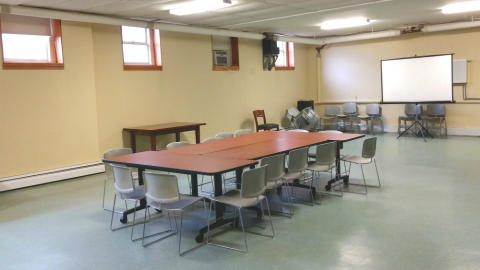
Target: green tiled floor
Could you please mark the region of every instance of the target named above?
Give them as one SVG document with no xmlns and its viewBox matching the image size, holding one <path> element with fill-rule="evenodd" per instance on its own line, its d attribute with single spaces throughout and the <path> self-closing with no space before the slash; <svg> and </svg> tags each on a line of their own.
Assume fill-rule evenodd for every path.
<svg viewBox="0 0 480 270">
<path fill-rule="evenodd" d="M 311 206 L 296 204 L 294 218 L 274 216 L 275 237 L 271 239 L 255 235 L 247 235 L 249 252 L 244 254 L 211 246 L 204 246 L 182 257 L 177 256 L 177 235 L 144 249 L 139 242 L 131 243 L 128 229 L 113 232 L 109 231 L 110 213 L 100 209 L 104 175 L 96 175 L 8 192 L 0 193 L 0 269 L 222 269 L 448 269 L 480 269 L 480 139 L 475 137 L 454 137 L 430 139 L 425 144 L 421 138 L 403 137 L 397 140 L 395 134 L 379 135 L 377 150 L 377 160 L 382 185 L 381 189 L 368 188 L 368 195 L 345 194 L 343 198 L 322 195 L 322 205 Z M 194 230 L 204 225 L 200 220 L 186 220 L 185 248 L 193 243 Z M 361 153 L 361 140 L 346 143 L 343 153 Z M 217 239 L 241 243 L 242 233 L 229 231 Z M 365 167 L 366 182 L 376 183 L 374 165 Z M 111 205 L 114 187 L 110 181 L 107 192 L 107 204 Z M 151 225 L 152 230 L 164 225 L 163 218 L 159 217 Z M 188 191 L 187 178 L 181 177 L 182 190 Z M 353 181 L 361 176 L 359 168 L 354 168 Z M 199 205 L 194 214 L 203 214 Z M 134 233 L 141 234 L 140 227 Z"/>
</svg>

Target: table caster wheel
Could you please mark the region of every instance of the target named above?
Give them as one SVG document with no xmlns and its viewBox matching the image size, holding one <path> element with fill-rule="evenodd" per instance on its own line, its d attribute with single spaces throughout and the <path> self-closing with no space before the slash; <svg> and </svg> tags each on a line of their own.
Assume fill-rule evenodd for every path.
<svg viewBox="0 0 480 270">
<path fill-rule="evenodd" d="M 123 216 L 120 218 L 120 222 L 123 224 L 126 224 L 128 221 L 128 217 L 127 216 Z"/>
<path fill-rule="evenodd" d="M 326 191 L 330 191 L 331 190 L 331 186 L 330 185 L 326 185 L 325 188 Z"/>
<path fill-rule="evenodd" d="M 349 181 L 349 179 L 344 179 L 343 181 L 345 185 L 348 185 Z"/>
<path fill-rule="evenodd" d="M 203 234 L 200 234 L 196 236 L 195 239 L 196 243 L 202 243 L 203 242 L 203 238 L 204 238 Z"/>
<path fill-rule="evenodd" d="M 160 209 L 155 209 L 157 212 L 162 213 L 162 210 Z"/>
</svg>

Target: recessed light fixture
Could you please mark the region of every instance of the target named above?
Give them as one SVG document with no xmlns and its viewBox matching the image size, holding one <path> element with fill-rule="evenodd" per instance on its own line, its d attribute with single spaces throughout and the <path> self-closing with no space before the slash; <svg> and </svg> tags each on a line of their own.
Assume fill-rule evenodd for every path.
<svg viewBox="0 0 480 270">
<path fill-rule="evenodd" d="M 204 12 L 214 10 L 231 6 L 233 1 L 229 0 L 194 0 L 196 1 L 191 1 L 180 5 L 170 10 L 170 14 L 176 15 L 180 16 Z"/>
<path fill-rule="evenodd" d="M 446 14 L 457 13 L 473 11 L 477 11 L 480 10 L 480 1 L 471 1 L 467 2 L 464 2 L 452 4 L 446 6 L 442 8 L 442 13 Z"/>
<path fill-rule="evenodd" d="M 321 24 L 320 25 L 321 29 L 326 30 L 336 29 L 340 28 L 344 28 L 360 26 L 366 25 L 370 24 L 370 20 L 365 18 L 351 18 L 349 19 L 337 20 L 327 21 Z"/>
</svg>

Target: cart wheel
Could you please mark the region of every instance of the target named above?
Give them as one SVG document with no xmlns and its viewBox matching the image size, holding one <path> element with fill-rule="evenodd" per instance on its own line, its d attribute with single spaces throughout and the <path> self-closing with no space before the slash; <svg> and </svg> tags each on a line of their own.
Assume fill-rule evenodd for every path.
<svg viewBox="0 0 480 270">
<path fill-rule="evenodd" d="M 125 214 L 125 216 L 123 216 L 120 218 L 120 222 L 124 224 L 126 224 L 128 222 L 128 218 Z"/>
<path fill-rule="evenodd" d="M 331 186 L 330 185 L 326 185 L 325 188 L 326 191 L 330 191 L 331 190 Z"/>
<path fill-rule="evenodd" d="M 201 233 L 195 237 L 195 241 L 198 243 L 202 243 L 203 241 L 204 235 Z"/>
</svg>

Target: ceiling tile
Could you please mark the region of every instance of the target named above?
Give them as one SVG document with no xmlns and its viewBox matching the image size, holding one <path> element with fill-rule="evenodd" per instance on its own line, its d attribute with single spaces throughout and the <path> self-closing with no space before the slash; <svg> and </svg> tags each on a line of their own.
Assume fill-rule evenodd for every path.
<svg viewBox="0 0 480 270">
<path fill-rule="evenodd" d="M 11 5 L 18 5 L 23 4 L 30 1 L 28 0 L 0 0 L 0 4 Z"/>
<path fill-rule="evenodd" d="M 53 8 L 72 10 L 84 11 L 85 10 L 104 5 L 111 3 L 117 2 L 120 0 L 69 0 L 71 1 L 61 3 L 59 4 L 52 5 Z"/>
<path fill-rule="evenodd" d="M 67 2 L 70 0 L 28 0 L 30 1 L 26 1 L 23 5 L 30 6 L 47 7 L 49 7 L 53 5 L 65 2 Z"/>
<path fill-rule="evenodd" d="M 270 8 L 277 7 L 277 5 L 271 3 L 261 2 L 247 2 L 245 3 L 231 6 L 226 8 L 215 10 L 216 13 L 221 13 L 234 14 L 236 15 L 241 13 L 260 10 Z"/>
<path fill-rule="evenodd" d="M 196 25 L 208 26 L 223 27 L 224 25 L 248 22 L 252 20 L 251 18 L 247 18 L 239 16 L 231 15 L 226 15 L 222 16 L 216 16 L 214 17 L 201 20 L 192 21 L 191 24 Z"/>
</svg>

